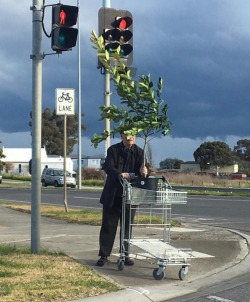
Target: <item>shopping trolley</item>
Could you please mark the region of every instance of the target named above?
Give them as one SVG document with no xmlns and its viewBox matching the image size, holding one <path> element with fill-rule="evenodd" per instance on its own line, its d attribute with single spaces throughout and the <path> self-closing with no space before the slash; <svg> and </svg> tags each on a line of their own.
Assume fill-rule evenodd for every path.
<svg viewBox="0 0 250 302">
<path fill-rule="evenodd" d="M 187 193 L 173 190 L 168 181 L 163 177 L 153 177 L 151 178 L 138 178 L 135 184 L 129 182 L 125 179 L 121 178 L 121 183 L 123 187 L 122 220 L 121 225 L 121 245 L 119 257 L 117 262 L 118 270 L 123 270 L 126 256 L 129 256 L 135 259 L 146 261 L 159 266 L 153 270 L 153 277 L 157 280 L 161 280 L 165 275 L 165 270 L 167 266 L 173 265 L 177 265 L 181 266 L 178 277 L 182 280 L 186 277 L 192 256 L 192 249 L 182 249 L 173 247 L 170 243 L 171 217 L 171 208 L 172 204 L 186 204 L 187 200 Z M 128 235 L 125 231 L 125 221 L 129 220 Z M 151 227 L 159 232 L 152 237 L 152 232 L 148 231 Z M 147 186 L 147 183 L 151 183 L 150 187 Z M 125 216 L 129 214 L 129 219 Z"/>
</svg>

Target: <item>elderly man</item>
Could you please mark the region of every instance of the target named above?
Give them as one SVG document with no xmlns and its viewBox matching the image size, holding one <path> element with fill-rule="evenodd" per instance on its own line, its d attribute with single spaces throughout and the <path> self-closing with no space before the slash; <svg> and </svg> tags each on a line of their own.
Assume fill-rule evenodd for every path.
<svg viewBox="0 0 250 302">
<path fill-rule="evenodd" d="M 99 240 L 100 247 L 99 254 L 100 258 L 97 262 L 97 266 L 102 266 L 107 262 L 112 250 L 116 234 L 118 223 L 121 219 L 122 203 L 122 197 L 123 189 L 120 180 L 121 177 L 129 181 L 131 173 L 137 176 L 141 176 L 145 177 L 147 174 L 147 168 L 143 165 L 144 151 L 135 144 L 135 136 L 132 136 L 128 139 L 124 133 L 121 133 L 122 142 L 112 145 L 107 151 L 107 156 L 103 168 L 107 175 L 107 177 L 100 201 L 103 205 L 103 210 L 102 223 Z M 134 261 L 129 258 L 128 249 L 128 245 L 125 246 L 126 254 L 124 265 L 133 265 Z M 125 224 L 125 238 L 128 238 L 129 230 L 129 219 L 126 219 Z M 129 217 L 129 207 L 126 211 L 125 218 Z M 133 217 L 131 217 L 132 221 Z"/>
</svg>

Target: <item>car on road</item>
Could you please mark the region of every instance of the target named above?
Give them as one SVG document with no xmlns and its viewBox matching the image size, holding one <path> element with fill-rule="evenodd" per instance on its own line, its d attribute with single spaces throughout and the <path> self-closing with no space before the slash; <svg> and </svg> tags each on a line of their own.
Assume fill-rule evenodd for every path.
<svg viewBox="0 0 250 302">
<path fill-rule="evenodd" d="M 0 185 L 2 182 L 2 175 L 0 175 Z"/>
<path fill-rule="evenodd" d="M 55 168 L 44 168 L 41 178 L 42 185 L 46 187 L 50 185 L 57 187 L 61 187 L 64 186 L 64 171 L 63 169 Z M 68 187 L 75 188 L 76 186 L 76 181 L 75 172 L 72 172 L 66 171 L 66 183 Z"/>
</svg>

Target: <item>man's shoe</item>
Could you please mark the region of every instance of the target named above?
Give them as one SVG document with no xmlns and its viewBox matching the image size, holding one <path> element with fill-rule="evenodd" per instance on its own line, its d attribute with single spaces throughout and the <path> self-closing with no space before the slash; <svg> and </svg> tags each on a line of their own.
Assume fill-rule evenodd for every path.
<svg viewBox="0 0 250 302">
<path fill-rule="evenodd" d="M 133 266 L 134 264 L 134 262 L 131 258 L 127 257 L 126 256 L 124 263 L 125 265 L 129 266 Z"/>
<path fill-rule="evenodd" d="M 102 257 L 104 256 L 100 257 L 101 258 L 97 261 L 96 265 L 101 267 L 105 265 L 105 263 L 109 262 L 108 261 L 107 257 Z"/>
</svg>

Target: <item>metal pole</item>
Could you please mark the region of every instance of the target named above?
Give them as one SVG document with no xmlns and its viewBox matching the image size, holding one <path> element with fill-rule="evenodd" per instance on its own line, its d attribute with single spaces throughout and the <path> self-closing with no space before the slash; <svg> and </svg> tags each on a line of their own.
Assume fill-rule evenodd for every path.
<svg viewBox="0 0 250 302">
<path fill-rule="evenodd" d="M 42 85 L 42 62 L 43 58 L 42 49 L 42 12 L 43 0 L 33 0 L 33 5 L 30 9 L 33 11 L 32 26 L 32 53 L 31 57 L 32 61 L 32 180 L 31 213 L 31 253 L 40 253 L 40 215 L 41 193 L 41 131 Z"/>
<path fill-rule="evenodd" d="M 105 106 L 108 107 L 110 106 L 110 94 L 111 96 L 110 87 L 110 73 L 105 70 L 104 88 L 105 94 L 104 93 L 104 98 Z M 105 157 L 107 154 L 107 150 L 110 146 L 110 136 L 108 136 L 105 142 Z M 107 119 L 105 121 L 105 126 L 106 130 L 110 133 L 110 121 L 111 120 Z M 111 1 L 109 0 L 103 0 L 103 6 L 106 7 L 110 8 L 111 6 Z"/>
<path fill-rule="evenodd" d="M 68 212 L 67 197 L 67 169 L 66 165 L 67 155 L 67 116 L 65 113 L 64 118 L 64 201 L 65 211 Z"/>
<path fill-rule="evenodd" d="M 103 6 L 106 7 L 110 8 L 111 6 L 111 0 L 103 0 Z"/>
<path fill-rule="evenodd" d="M 79 114 L 78 119 L 78 189 L 81 189 L 82 183 L 82 159 L 81 140 L 82 136 L 81 129 L 81 114 L 82 116 L 81 109 L 81 61 L 80 42 L 80 11 L 79 0 L 77 0 L 77 5 L 79 10 L 78 17 L 78 116 Z"/>
</svg>

